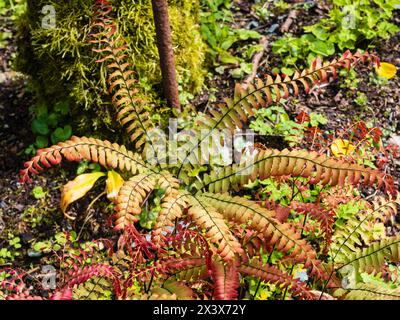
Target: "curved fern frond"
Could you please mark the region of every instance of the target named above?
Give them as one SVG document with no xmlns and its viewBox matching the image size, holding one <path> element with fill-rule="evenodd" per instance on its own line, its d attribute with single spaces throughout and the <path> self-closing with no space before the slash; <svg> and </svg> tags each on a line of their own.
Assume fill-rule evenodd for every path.
<svg viewBox="0 0 400 320">
<path fill-rule="evenodd" d="M 219 300 L 236 300 L 238 296 L 239 278 L 239 274 L 238 269 L 236 265 L 236 261 L 234 260 L 226 264 L 220 261 L 213 261 L 212 266 L 212 277 L 214 281 L 214 299 Z"/>
<path fill-rule="evenodd" d="M 301 239 L 301 235 L 288 224 L 279 222 L 275 217 L 274 212 L 268 210 L 249 200 L 238 197 L 231 197 L 228 195 L 216 195 L 208 193 L 202 194 L 201 198 L 208 202 L 214 207 L 227 219 L 233 221 L 239 225 L 245 224 L 250 228 L 259 232 L 267 239 L 271 246 L 275 246 L 276 250 L 290 255 L 288 257 L 299 263 L 304 263 L 306 267 L 313 267 L 312 273 L 321 278 L 325 278 L 326 274 L 321 267 L 321 262 L 317 259 L 315 250 L 303 239 Z"/>
<path fill-rule="evenodd" d="M 330 77 L 336 78 L 338 69 L 344 68 L 349 69 L 360 62 L 364 63 L 369 62 L 374 65 L 380 64 L 377 57 L 366 52 L 362 54 L 358 52 L 354 54 L 347 50 L 339 59 L 329 62 L 323 63 L 319 57 L 312 62 L 311 67 L 300 72 L 295 72 L 292 78 L 286 76 L 282 79 L 278 74 L 274 80 L 270 75 L 265 81 L 257 79 L 245 89 L 239 84 L 236 85 L 233 99 L 226 99 L 224 104 L 217 105 L 219 110 L 210 109 L 211 116 L 205 115 L 199 121 L 199 127 L 208 130 L 208 134 L 204 135 L 200 140 L 192 145 L 191 149 L 183 160 L 178 173 L 180 177 L 181 169 L 190 162 L 187 160 L 191 157 L 193 152 L 197 152 L 204 140 L 208 138 L 215 130 L 227 129 L 232 131 L 243 126 L 243 122 L 247 122 L 249 117 L 254 115 L 253 109 L 259 109 L 280 101 L 281 97 L 286 98 L 290 96 L 298 96 L 299 92 L 299 85 L 303 86 L 307 94 L 310 90 L 310 85 L 319 85 L 323 83 L 329 82 Z"/>
<path fill-rule="evenodd" d="M 78 161 L 85 160 L 97 163 L 107 168 L 118 169 L 122 171 L 128 171 L 134 174 L 141 172 L 145 172 L 149 169 L 145 165 L 140 155 L 136 154 L 117 144 L 92 138 L 80 137 L 73 136 L 71 139 L 64 142 L 61 142 L 48 148 L 38 150 L 37 155 L 29 161 L 25 163 L 25 169 L 20 171 L 20 180 L 22 183 L 31 181 L 30 174 L 37 174 L 44 169 L 61 163 L 63 157 L 68 161 Z"/>
<path fill-rule="evenodd" d="M 239 242 L 232 234 L 224 220 L 224 217 L 212 206 L 207 203 L 205 198 L 200 200 L 192 196 L 188 200 L 192 206 L 188 210 L 188 214 L 190 218 L 199 228 L 205 232 L 205 237 L 210 243 L 210 249 L 221 257 L 225 261 L 231 261 L 237 254 L 241 254 L 243 251 Z"/>
<path fill-rule="evenodd" d="M 258 78 L 245 89 L 242 85 L 238 84 L 235 86 L 234 99 L 225 99 L 225 105 L 220 105 L 220 110 L 211 110 L 212 116 L 206 115 L 204 120 L 201 122 L 202 127 L 213 129 L 229 129 L 234 130 L 237 126 L 241 128 L 241 123 L 248 120 L 247 115 L 254 116 L 253 109 L 258 109 L 279 102 L 282 98 L 287 99 L 290 95 L 295 97 L 299 95 L 299 85 L 303 86 L 305 93 L 309 93 L 311 86 L 324 84 L 329 82 L 330 78 L 336 79 L 337 75 L 337 70 L 344 68 L 349 70 L 360 62 L 364 63 L 368 62 L 374 65 L 379 64 L 379 58 L 367 52 L 363 53 L 357 52 L 353 55 L 350 51 L 346 51 L 339 59 L 323 63 L 319 56 L 312 62 L 311 67 L 300 72 L 296 71 L 292 77 L 276 75 L 275 79 L 268 75 L 264 81 Z"/>
<path fill-rule="evenodd" d="M 279 286 L 283 289 L 287 289 L 292 295 L 301 299 L 313 300 L 316 297 L 307 289 L 306 285 L 285 272 L 272 265 L 265 265 L 262 261 L 256 260 L 251 261 L 253 262 L 239 266 L 239 272 L 258 278 L 267 283 L 275 284 Z"/>
<path fill-rule="evenodd" d="M 323 154 L 302 150 L 294 150 L 290 151 L 286 149 L 281 151 L 272 149 L 258 151 L 252 158 L 237 164 L 218 169 L 214 169 L 210 174 L 205 174 L 202 183 L 196 183 L 197 190 L 206 189 L 210 192 L 221 193 L 225 193 L 232 187 L 236 192 L 244 185 L 258 178 L 263 179 L 270 177 L 289 175 L 296 177 L 300 176 L 310 179 L 311 184 L 321 183 L 323 185 L 342 186 L 347 182 L 354 185 L 359 183 L 362 179 L 364 184 L 368 186 L 376 182 L 380 188 L 384 182 L 387 190 L 392 190 L 392 186 L 387 185 L 393 183 L 393 180 L 387 178 L 385 173 L 355 164 L 346 163 L 342 160 L 330 158 Z"/>
<path fill-rule="evenodd" d="M 112 102 L 117 111 L 117 119 L 126 129 L 132 142 L 135 142 L 135 148 L 139 150 L 146 142 L 153 143 L 149 137 L 149 132 L 154 128 L 154 124 L 151 119 L 149 112 L 145 108 L 145 101 L 137 96 L 138 91 L 134 86 L 137 81 L 134 77 L 134 71 L 129 69 L 129 58 L 125 51 L 128 46 L 121 35 L 119 35 L 117 26 L 113 23 L 112 19 L 107 17 L 110 11 L 110 5 L 98 2 L 96 11 L 97 17 L 91 28 L 101 29 L 98 33 L 91 34 L 93 38 L 90 42 L 94 44 L 98 44 L 99 48 L 92 50 L 106 56 L 96 61 L 100 63 L 108 61 L 107 67 L 110 73 L 107 79 L 109 87 L 109 93 L 112 94 Z"/>
<path fill-rule="evenodd" d="M 141 207 L 148 194 L 153 190 L 156 184 L 156 178 L 151 172 L 150 174 L 140 174 L 133 177 L 124 183 L 119 192 L 117 199 L 117 204 L 115 208 L 115 225 L 114 230 L 118 231 L 124 229 L 127 225 L 135 223 L 138 219 L 137 217 L 142 211 Z"/>
</svg>

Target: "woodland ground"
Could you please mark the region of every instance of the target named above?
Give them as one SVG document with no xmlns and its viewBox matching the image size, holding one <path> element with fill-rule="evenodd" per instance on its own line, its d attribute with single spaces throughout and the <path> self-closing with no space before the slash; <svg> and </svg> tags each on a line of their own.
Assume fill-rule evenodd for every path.
<svg viewBox="0 0 400 320">
<path fill-rule="evenodd" d="M 73 205 L 72 210 L 82 213 L 73 225 L 62 217 L 58 209 L 60 188 L 74 172 L 65 165 L 62 176 L 51 169 L 35 178 L 35 183 L 22 187 L 18 182 L 18 173 L 29 156 L 23 152 L 34 140 L 29 123 L 29 108 L 34 102 L 34 96 L 27 90 L 25 76 L 13 72 L 11 65 L 11 59 L 16 50 L 15 39 L 11 39 L 10 43 L 6 48 L 0 49 L 0 233 L 5 232 L 13 225 L 22 234 L 21 241 L 26 244 L 31 240 L 38 237 L 43 238 L 63 229 L 74 227 L 78 231 L 82 226 L 90 200 L 86 198 Z M 390 81 L 388 85 L 382 86 L 369 84 L 368 73 L 360 73 L 361 79 L 358 90 L 366 94 L 370 108 L 363 109 L 353 101 L 356 95 L 353 91 L 353 99 L 347 95 L 348 89 L 340 86 L 345 80 L 339 80 L 328 87 L 319 89 L 311 95 L 294 100 L 289 100 L 284 106 L 290 115 L 297 114 L 300 110 L 320 112 L 330 119 L 324 129 L 334 130 L 347 126 L 358 115 L 364 120 L 372 119 L 376 127 L 385 128 L 390 132 L 385 139 L 400 133 L 400 77 L 396 77 Z M 267 33 L 276 25 L 281 25 L 286 19 L 287 13 L 276 16 L 258 27 L 258 31 L 267 35 L 269 43 L 263 57 L 266 61 L 263 71 L 268 71 L 268 65 L 273 65 L 281 59 L 272 53 L 270 43 L 282 34 L 277 27 L 274 33 Z M 386 41 L 378 44 L 374 50 L 382 60 L 400 66 L 400 34 Z M 300 13 L 291 27 L 291 32 L 298 35 L 302 33 L 302 26 L 313 24 L 328 13 L 327 6 L 320 4 L 309 10 Z M 30 229 L 22 218 L 27 209 L 42 207 L 51 220 L 55 220 L 51 229 Z M 102 210 L 106 210 L 104 205 L 96 205 L 94 211 L 94 215 L 85 226 L 86 237 L 98 237 L 110 231 L 102 219 Z M 235 15 L 235 24 L 243 28 L 248 27 L 255 18 L 251 13 L 247 2 L 243 1 L 233 8 Z M 222 75 L 215 75 L 206 85 L 216 84 L 225 89 L 220 91 L 221 96 L 231 90 L 233 81 L 226 73 Z M 35 185 L 41 185 L 46 193 L 45 199 L 35 199 L 31 192 Z M 203 92 L 194 99 L 200 104 L 200 108 L 205 106 L 209 95 Z M 390 169 L 396 180 L 400 180 L 400 162 Z M 16 260 L 16 264 L 25 264 L 31 259 L 26 256 Z M 12 24 L 7 24 L 0 27 L 4 31 L 14 32 Z M 400 25 L 400 16 L 397 12 L 393 22 Z M 0 239 L 0 249 L 2 244 Z"/>
</svg>

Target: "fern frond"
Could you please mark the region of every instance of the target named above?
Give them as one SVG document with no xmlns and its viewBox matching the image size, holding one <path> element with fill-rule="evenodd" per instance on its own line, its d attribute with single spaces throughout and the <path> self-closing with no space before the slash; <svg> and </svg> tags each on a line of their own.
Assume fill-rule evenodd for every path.
<svg viewBox="0 0 400 320">
<path fill-rule="evenodd" d="M 163 287 L 165 289 L 171 294 L 175 294 L 176 295 L 178 300 L 189 300 L 193 299 L 194 294 L 192 289 L 187 286 L 182 282 L 180 281 L 169 280 L 164 282 Z"/>
<path fill-rule="evenodd" d="M 294 278 L 290 275 L 272 265 L 265 265 L 262 261 L 254 260 L 252 262 L 239 266 L 239 272 L 258 278 L 267 283 L 275 284 L 279 286 L 284 289 L 288 288 L 288 290 L 292 295 L 301 299 L 313 300 L 315 297 L 307 288 L 305 284 Z"/>
<path fill-rule="evenodd" d="M 376 182 L 379 188 L 385 182 L 387 190 L 392 190 L 392 180 L 388 180 L 385 173 L 355 164 L 346 163 L 342 160 L 330 158 L 325 155 L 304 150 L 294 150 L 290 151 L 286 149 L 281 151 L 269 149 L 270 150 L 260 150 L 250 159 L 243 162 L 222 168 L 215 169 L 209 174 L 204 174 L 203 183 L 196 183 L 197 190 L 206 189 L 210 192 L 221 193 L 225 193 L 232 187 L 236 192 L 244 185 L 257 178 L 264 179 L 271 177 L 290 175 L 295 177 L 299 176 L 309 178 L 311 184 L 321 183 L 323 185 L 340 186 L 344 186 L 345 182 L 355 185 L 362 179 L 364 184 L 368 186 Z"/>
<path fill-rule="evenodd" d="M 239 274 L 238 269 L 236 265 L 236 261 L 234 260 L 228 263 L 224 263 L 220 261 L 213 261 L 212 266 L 212 277 L 214 281 L 214 293 L 213 297 L 217 300 L 236 300 L 238 296 L 239 278 Z"/>
<path fill-rule="evenodd" d="M 49 299 L 50 300 L 73 300 L 73 292 L 72 288 L 68 287 L 66 287 L 64 288 L 56 291 Z"/>
<path fill-rule="evenodd" d="M 347 257 L 352 255 L 357 251 L 357 247 L 361 247 L 365 244 L 369 245 L 371 238 L 371 233 L 370 226 L 378 219 L 384 221 L 386 217 L 398 212 L 396 206 L 400 204 L 400 194 L 398 194 L 396 198 L 389 197 L 389 199 L 377 198 L 373 203 L 373 207 L 361 212 L 358 214 L 348 219 L 345 224 L 336 226 L 332 239 L 331 251 L 330 255 L 335 262 L 342 262 L 347 261 Z"/>
<path fill-rule="evenodd" d="M 140 296 L 140 299 L 143 300 L 177 300 L 178 298 L 176 294 L 174 293 L 172 293 L 167 290 L 163 288 L 156 288 L 152 290 L 150 295 L 146 295 L 146 294 Z"/>
<path fill-rule="evenodd" d="M 99 49 L 93 49 L 93 51 L 104 54 L 106 56 L 96 61 L 101 63 L 107 61 L 107 67 L 109 71 L 107 80 L 109 87 L 109 93 L 112 94 L 112 102 L 117 111 L 117 120 L 125 127 L 130 137 L 132 142 L 135 142 L 135 148 L 139 149 L 147 142 L 152 143 L 148 133 L 154 128 L 154 124 L 151 119 L 149 112 L 145 108 L 146 102 L 141 98 L 137 97 L 138 90 L 134 86 L 137 81 L 134 77 L 134 71 L 129 69 L 130 64 L 128 55 L 124 52 L 128 46 L 125 42 L 122 36 L 118 34 L 118 28 L 108 16 L 111 10 L 109 4 L 97 3 L 97 7 L 96 14 L 99 14 L 92 27 L 101 30 L 97 33 L 92 34 L 93 40 L 89 41 L 99 45 Z"/>
<path fill-rule="evenodd" d="M 368 282 L 370 283 L 363 283 L 361 282 L 356 284 L 354 288 L 346 288 L 346 294 L 340 294 L 344 299 L 349 300 L 400 300 L 400 292 L 399 288 L 390 289 L 376 283 Z M 335 292 L 335 296 L 336 295 L 343 292 L 343 289 L 340 289 Z"/>
<path fill-rule="evenodd" d="M 349 255 L 346 260 L 344 265 L 341 267 L 351 264 L 359 272 L 365 272 L 369 273 L 374 272 L 379 272 L 382 268 L 387 260 L 394 262 L 400 262 L 400 236 L 395 236 L 393 237 L 387 238 L 373 243 L 373 244 L 366 248 L 356 250 L 356 253 Z"/>
<path fill-rule="evenodd" d="M 28 290 L 25 291 L 17 294 L 13 294 L 6 296 L 5 300 L 44 300 L 43 298 L 39 296 L 31 295 L 30 291 Z"/>
<path fill-rule="evenodd" d="M 183 214 L 183 210 L 189 206 L 186 199 L 189 195 L 186 191 L 174 189 L 173 188 L 165 194 L 161 201 L 161 209 L 158 215 L 153 231 L 153 236 L 155 241 L 158 242 L 160 241 L 162 233 L 171 231 L 167 228 L 173 227 L 175 220 L 181 218 Z"/>
<path fill-rule="evenodd" d="M 377 57 L 366 52 L 362 54 L 358 52 L 354 54 L 347 50 L 340 58 L 331 62 L 322 63 L 319 57 L 312 62 L 311 67 L 300 72 L 296 72 L 291 78 L 286 75 L 283 79 L 278 74 L 274 80 L 270 75 L 265 81 L 257 78 L 254 83 L 249 85 L 245 88 L 239 84 L 236 85 L 233 99 L 226 99 L 224 104 L 217 105 L 218 110 L 212 109 L 210 111 L 211 115 L 205 115 L 197 122 L 200 128 L 208 130 L 208 134 L 204 135 L 200 140 L 193 145 L 183 160 L 178 175 L 179 176 L 182 168 L 190 162 L 189 159 L 193 154 L 198 152 L 201 144 L 216 130 L 220 130 L 227 129 L 233 131 L 237 128 L 242 128 L 244 123 L 248 121 L 248 118 L 254 115 L 253 109 L 257 109 L 269 106 L 275 102 L 279 102 L 281 98 L 286 98 L 290 96 L 298 96 L 299 92 L 299 85 L 303 86 L 307 94 L 310 90 L 310 86 L 329 82 L 330 77 L 336 78 L 338 69 L 344 68 L 349 69 L 360 62 L 364 63 L 369 62 L 374 65 L 380 64 Z"/>
<path fill-rule="evenodd" d="M 334 219 L 334 212 L 324 209 L 320 204 L 310 203 L 303 203 L 294 201 L 289 205 L 292 209 L 299 213 L 308 214 L 312 218 L 319 222 L 321 229 L 325 234 L 325 240 L 327 244 L 330 244 L 333 231 Z"/>
<path fill-rule="evenodd" d="M 99 300 L 104 299 L 107 294 L 107 291 L 112 291 L 113 289 L 112 283 L 108 279 L 95 277 L 92 278 L 85 282 L 81 284 L 75 286 L 73 290 L 73 296 L 72 296 L 74 300 Z"/>
<path fill-rule="evenodd" d="M 124 183 L 119 192 L 115 209 L 116 212 L 114 216 L 115 220 L 115 225 L 114 230 L 118 231 L 124 229 L 127 225 L 135 223 L 138 219 L 137 216 L 142 212 L 141 206 L 143 205 L 143 201 L 151 191 L 155 188 L 156 183 L 155 174 L 151 173 L 149 174 L 140 174 L 133 177 Z"/>
<path fill-rule="evenodd" d="M 241 254 L 243 251 L 237 239 L 233 235 L 226 224 L 222 215 L 212 206 L 207 203 L 205 197 L 201 201 L 193 196 L 189 198 L 191 206 L 188 210 L 188 214 L 190 218 L 201 230 L 205 230 L 205 238 L 211 243 L 210 249 L 221 257 L 225 261 L 229 261 L 235 258 L 236 254 Z"/>
<path fill-rule="evenodd" d="M 245 224 L 250 228 L 263 234 L 271 246 L 275 246 L 276 250 L 288 254 L 290 258 L 299 263 L 304 263 L 306 267 L 313 267 L 312 273 L 321 278 L 325 278 L 326 274 L 321 267 L 321 263 L 316 257 L 316 253 L 312 247 L 303 239 L 301 239 L 301 235 L 288 224 L 279 222 L 274 216 L 273 212 L 261 207 L 254 202 L 240 197 L 232 197 L 228 195 L 217 195 L 206 193 L 201 196 L 203 200 L 208 202 L 214 207 L 227 219 L 233 221 L 239 225 Z"/>
<path fill-rule="evenodd" d="M 204 262 L 203 263 L 203 264 L 199 266 L 194 266 L 185 270 L 179 272 L 174 275 L 176 279 L 180 280 L 181 281 L 191 282 L 205 279 L 209 277 L 209 273 Z"/>
<path fill-rule="evenodd" d="M 400 193 L 399 193 L 396 198 L 390 196 L 389 198 L 380 196 L 381 197 L 377 197 L 372 201 L 373 209 L 372 214 L 373 212 L 373 218 L 377 219 L 383 222 L 387 220 L 392 219 L 396 216 L 398 212 L 398 208 L 400 205 Z"/>
<path fill-rule="evenodd" d="M 86 160 L 97 163 L 107 168 L 118 169 L 122 171 L 128 171 L 134 174 L 147 171 L 147 168 L 139 155 L 127 150 L 124 146 L 92 138 L 81 137 L 81 138 L 73 136 L 71 139 L 64 142 L 61 142 L 48 148 L 38 150 L 37 155 L 29 161 L 25 163 L 25 169 L 21 170 L 20 175 L 20 181 L 23 183 L 31 181 L 30 174 L 37 174 L 44 169 L 61 163 L 63 157 L 68 161 L 77 161 Z"/>
<path fill-rule="evenodd" d="M 82 268 L 77 268 L 74 270 L 70 270 L 69 274 L 68 279 L 65 283 L 65 287 L 72 287 L 75 285 L 82 284 L 90 279 L 95 276 L 100 277 L 104 277 L 113 280 L 117 280 L 112 267 L 108 265 L 102 264 L 97 264 L 95 265 L 89 265 Z M 119 287 L 118 282 L 115 282 L 117 286 L 117 291 L 119 291 Z"/>
</svg>

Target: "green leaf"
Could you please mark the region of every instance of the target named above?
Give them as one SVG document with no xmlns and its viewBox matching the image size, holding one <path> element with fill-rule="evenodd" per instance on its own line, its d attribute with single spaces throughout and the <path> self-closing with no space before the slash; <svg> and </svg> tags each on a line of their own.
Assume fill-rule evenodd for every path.
<svg viewBox="0 0 400 320">
<path fill-rule="evenodd" d="M 311 32 L 317 39 L 321 40 L 325 40 L 329 37 L 329 33 L 321 26 L 319 25 L 312 25 L 314 26 L 305 27 L 304 29 L 307 31 Z"/>
<path fill-rule="evenodd" d="M 49 141 L 47 137 L 48 136 L 44 136 L 40 135 L 36 137 L 35 145 L 36 143 L 36 145 L 39 149 L 44 148 L 48 146 Z"/>
<path fill-rule="evenodd" d="M 42 187 L 41 186 L 37 186 L 33 188 L 32 193 L 35 198 L 36 199 L 40 199 L 45 197 L 46 193 L 47 192 L 44 192 Z"/>
<path fill-rule="evenodd" d="M 260 39 L 262 37 L 261 34 L 256 31 L 252 30 L 242 29 L 237 29 L 236 32 L 235 32 L 240 40 L 256 39 Z"/>
<path fill-rule="evenodd" d="M 63 127 L 65 128 L 58 127 L 51 135 L 51 140 L 53 144 L 55 144 L 61 141 L 64 141 L 71 137 L 72 133 L 72 127 L 69 125 L 67 125 Z"/>
<path fill-rule="evenodd" d="M 310 50 L 316 53 L 316 54 L 326 56 L 333 55 L 335 52 L 334 44 L 333 43 L 319 40 L 316 41 L 311 43 L 310 48 Z"/>
<path fill-rule="evenodd" d="M 54 106 L 54 110 L 62 115 L 67 115 L 69 113 L 70 109 L 68 102 L 62 101 L 60 102 L 59 102 Z"/>
<path fill-rule="evenodd" d="M 36 118 L 38 119 L 34 119 L 32 123 L 32 131 L 37 134 L 43 135 L 47 135 L 49 133 L 49 129 L 46 121 L 42 118 Z"/>
</svg>

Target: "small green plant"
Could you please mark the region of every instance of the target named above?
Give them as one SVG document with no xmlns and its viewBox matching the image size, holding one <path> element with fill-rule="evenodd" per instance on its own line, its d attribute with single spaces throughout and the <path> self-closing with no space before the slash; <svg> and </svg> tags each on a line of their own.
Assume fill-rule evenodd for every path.
<svg viewBox="0 0 400 320">
<path fill-rule="evenodd" d="M 240 78 L 245 74 L 251 73 L 252 69 L 252 64 L 248 62 L 253 54 L 261 49 L 260 45 L 246 45 L 241 48 L 241 54 L 232 54 L 232 48 L 240 42 L 261 38 L 261 35 L 256 31 L 239 28 L 235 29 L 230 26 L 233 18 L 233 14 L 229 9 L 231 5 L 230 1 L 222 0 L 206 0 L 202 2 L 204 8 L 200 18 L 201 25 L 200 29 L 204 38 L 210 47 L 209 52 L 214 66 L 219 73 L 223 73 L 228 65 L 237 66 L 229 72 L 235 78 Z"/>
<path fill-rule="evenodd" d="M 285 35 L 272 44 L 273 52 L 283 57 L 283 66 L 286 68 L 281 71 L 291 76 L 294 68 L 304 65 L 305 62 L 310 63 L 317 55 L 326 57 L 332 55 L 336 52 L 359 47 L 369 48 L 373 46 L 376 39 L 387 39 L 398 32 L 400 28 L 394 24 L 390 22 L 390 20 L 396 7 L 396 1 L 392 0 L 359 0 L 355 1 L 345 0 L 333 0 L 333 7 L 329 12 L 328 18 L 322 19 L 316 24 L 304 27 L 306 33 L 300 37 L 295 37 L 289 34 Z"/>
<path fill-rule="evenodd" d="M 29 146 L 25 151 L 29 155 L 37 149 L 44 148 L 51 144 L 57 143 L 71 137 L 72 135 L 72 128 L 69 122 L 70 108 L 68 102 L 64 101 L 60 101 L 54 105 L 54 106 L 50 111 L 46 104 L 38 104 L 31 107 L 30 111 L 34 118 L 32 121 L 31 128 L 36 137 L 34 144 Z"/>
<path fill-rule="evenodd" d="M 328 122 L 327 118 L 320 114 L 314 113 L 310 113 L 308 120 L 301 123 L 291 119 L 283 107 L 279 105 L 273 105 L 268 108 L 255 111 L 255 119 L 250 124 L 250 128 L 262 135 L 267 135 L 274 136 L 276 135 L 284 137 L 285 141 L 289 142 L 289 146 L 294 146 L 300 143 L 304 137 L 304 133 L 308 126 L 317 127 L 320 125 L 324 125 Z"/>
<path fill-rule="evenodd" d="M 15 258 L 21 255 L 21 254 L 20 250 L 22 246 L 20 237 L 16 236 L 12 233 L 8 233 L 8 237 L 1 242 L 5 241 L 9 244 L 7 245 L 3 245 L 0 249 L 0 265 L 8 263 L 13 262 Z"/>
</svg>

